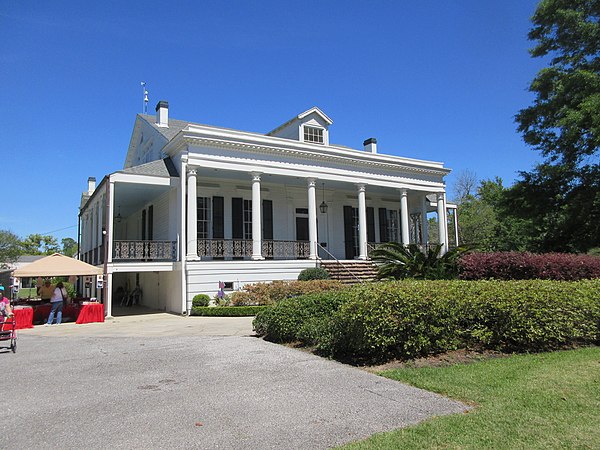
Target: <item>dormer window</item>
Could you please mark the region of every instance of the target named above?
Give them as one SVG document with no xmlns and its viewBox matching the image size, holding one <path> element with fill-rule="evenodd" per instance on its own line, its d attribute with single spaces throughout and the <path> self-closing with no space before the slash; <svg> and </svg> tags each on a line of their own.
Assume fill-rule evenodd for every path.
<svg viewBox="0 0 600 450">
<path fill-rule="evenodd" d="M 304 141 L 313 143 L 324 144 L 323 129 L 314 127 L 304 126 Z"/>
</svg>

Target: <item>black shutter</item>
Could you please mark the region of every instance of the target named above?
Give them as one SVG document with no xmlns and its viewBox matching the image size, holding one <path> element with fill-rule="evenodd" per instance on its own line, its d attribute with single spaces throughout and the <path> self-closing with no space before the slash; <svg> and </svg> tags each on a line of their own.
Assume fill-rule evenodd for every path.
<svg viewBox="0 0 600 450">
<path fill-rule="evenodd" d="M 146 216 L 146 209 L 142 210 L 142 240 L 146 240 L 146 225 L 147 221 Z"/>
<path fill-rule="evenodd" d="M 387 216 L 387 212 L 385 208 L 379 208 L 379 220 L 380 238 L 380 242 L 389 242 L 388 229 Z"/>
<path fill-rule="evenodd" d="M 273 207 L 272 200 L 263 200 L 262 205 L 262 212 L 263 218 L 262 222 L 263 226 L 263 239 L 268 240 L 273 240 Z"/>
<path fill-rule="evenodd" d="M 345 250 L 345 259 L 352 259 L 356 256 L 354 250 L 353 222 L 353 208 L 350 206 L 344 206 L 344 228 Z"/>
<path fill-rule="evenodd" d="M 214 196 L 212 200 L 213 211 L 212 224 L 212 235 L 214 239 L 224 239 L 224 197 Z"/>
<path fill-rule="evenodd" d="M 372 207 L 368 207 L 366 208 L 367 230 L 367 241 L 370 242 L 374 242 L 376 241 L 375 236 L 375 227 L 374 208 Z"/>
<path fill-rule="evenodd" d="M 232 198 L 232 239 L 243 239 L 243 198 Z"/>
<path fill-rule="evenodd" d="M 147 219 L 148 223 L 148 240 L 153 240 L 153 205 L 150 205 L 148 209 L 148 215 Z"/>
</svg>

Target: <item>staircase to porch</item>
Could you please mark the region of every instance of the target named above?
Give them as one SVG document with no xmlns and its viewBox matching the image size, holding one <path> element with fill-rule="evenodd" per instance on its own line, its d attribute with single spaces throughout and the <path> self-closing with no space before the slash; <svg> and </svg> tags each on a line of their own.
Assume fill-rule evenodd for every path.
<svg viewBox="0 0 600 450">
<path fill-rule="evenodd" d="M 377 269 L 375 265 L 370 261 L 337 261 L 320 261 L 320 267 L 321 267 L 328 271 L 331 279 L 338 280 L 346 284 L 356 284 L 361 282 L 372 281 L 376 279 Z"/>
</svg>

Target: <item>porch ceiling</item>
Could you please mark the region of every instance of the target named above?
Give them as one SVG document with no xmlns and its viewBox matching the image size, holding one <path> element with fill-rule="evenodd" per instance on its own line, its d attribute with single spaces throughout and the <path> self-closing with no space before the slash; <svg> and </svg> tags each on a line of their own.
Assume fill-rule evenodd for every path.
<svg viewBox="0 0 600 450">
<path fill-rule="evenodd" d="M 116 215 L 120 206 L 121 216 L 127 216 L 139 209 L 141 205 L 148 203 L 171 189 L 169 186 L 159 186 L 147 184 L 123 183 L 115 183 L 115 189 L 114 198 L 115 206 L 114 210 Z"/>
</svg>

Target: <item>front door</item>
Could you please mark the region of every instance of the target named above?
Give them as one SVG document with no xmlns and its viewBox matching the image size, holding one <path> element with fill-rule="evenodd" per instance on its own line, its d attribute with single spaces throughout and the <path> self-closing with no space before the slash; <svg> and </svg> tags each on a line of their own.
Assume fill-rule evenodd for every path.
<svg viewBox="0 0 600 450">
<path fill-rule="evenodd" d="M 308 217 L 296 217 L 296 241 L 299 241 L 297 247 L 297 258 L 305 258 L 309 256 L 307 253 L 306 247 L 302 244 L 302 240 L 303 242 L 309 241 L 309 224 Z"/>
</svg>

